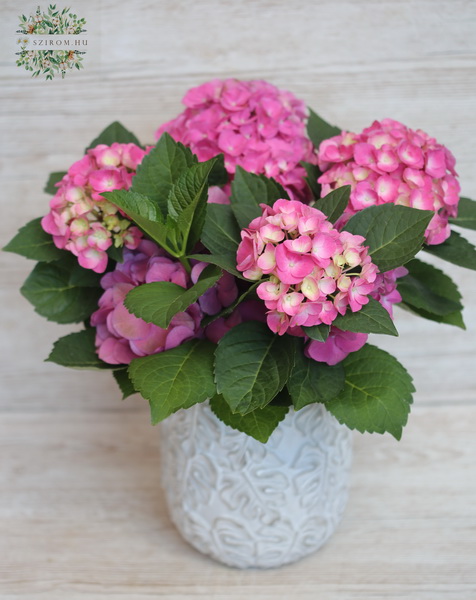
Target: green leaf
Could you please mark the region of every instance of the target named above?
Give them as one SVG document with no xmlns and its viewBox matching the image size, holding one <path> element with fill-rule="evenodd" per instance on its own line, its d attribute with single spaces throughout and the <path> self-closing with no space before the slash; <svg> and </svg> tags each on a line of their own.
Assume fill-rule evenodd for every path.
<svg viewBox="0 0 476 600">
<path fill-rule="evenodd" d="M 115 262 L 120 263 L 122 263 L 124 259 L 123 255 L 124 249 L 121 245 L 121 247 L 117 247 L 113 245 L 108 248 L 107 253 L 109 258 Z"/>
<path fill-rule="evenodd" d="M 229 175 L 224 165 L 224 155 L 219 153 L 214 159 L 213 167 L 209 175 L 208 180 L 208 186 L 222 186 L 228 183 L 229 179 Z"/>
<path fill-rule="evenodd" d="M 11 241 L 2 249 L 5 251 L 15 253 L 30 259 L 43 262 L 50 262 L 61 259 L 68 253 L 63 250 L 58 249 L 54 244 L 52 236 L 44 231 L 41 225 L 41 217 L 31 221 L 21 228 Z"/>
<path fill-rule="evenodd" d="M 443 272 L 431 265 L 422 262 L 414 259 L 405 265 L 409 272 L 407 276 L 397 279 L 397 288 L 402 297 L 403 303 L 414 312 L 425 318 L 438 322 L 446 323 L 465 328 L 462 315 L 461 295 L 455 283 Z"/>
<path fill-rule="evenodd" d="M 124 302 L 127 309 L 135 315 L 147 322 L 151 322 L 162 328 L 166 329 L 172 319 L 177 313 L 182 312 L 197 300 L 203 293 L 217 282 L 222 273 L 221 269 L 213 265 L 208 265 L 203 271 L 197 283 L 187 290 L 179 285 L 169 282 L 156 282 L 143 284 L 132 289 L 127 295 Z"/>
<path fill-rule="evenodd" d="M 120 190 L 109 192 L 105 192 L 101 195 L 120 208 L 155 241 L 165 249 L 176 256 L 175 248 L 170 248 L 171 243 L 170 238 L 170 230 L 164 222 L 163 217 L 159 207 L 151 201 L 148 197 L 136 192 Z"/>
<path fill-rule="evenodd" d="M 460 227 L 469 229 L 476 230 L 476 201 L 470 199 L 465 197 L 461 197 L 459 201 L 458 208 L 458 216 L 454 218 L 450 218 L 449 222 Z"/>
<path fill-rule="evenodd" d="M 248 281 L 243 276 L 236 268 L 236 256 L 232 254 L 217 255 L 213 254 L 191 254 L 185 258 L 200 260 L 207 263 L 216 265 L 223 269 L 232 274 L 236 277 Z"/>
<path fill-rule="evenodd" d="M 100 288 L 101 287 L 100 283 L 103 273 L 97 273 L 89 269 L 81 267 L 74 256 L 71 254 L 65 258 L 67 259 L 57 263 L 69 271 L 69 283 L 74 286 L 92 288 L 96 287 Z"/>
<path fill-rule="evenodd" d="M 289 199 L 288 195 L 282 186 L 274 180 L 263 175 L 257 175 L 246 171 L 242 168 L 238 166 L 236 169 L 235 176 L 231 188 L 232 192 L 230 200 L 232 209 L 240 228 L 248 227 L 249 223 L 256 217 L 262 215 L 262 210 L 259 205 L 263 203 L 271 206 L 278 199 Z"/>
<path fill-rule="evenodd" d="M 412 379 L 403 366 L 392 356 L 379 348 L 366 344 L 362 349 L 349 355 L 342 363 L 345 370 L 345 386 L 338 396 L 326 403 L 326 408 L 343 424 L 352 429 L 356 429 L 361 432 L 382 433 L 388 432 L 398 440 L 401 438 L 403 428 L 407 422 L 414 389 Z"/>
<path fill-rule="evenodd" d="M 344 331 L 384 334 L 398 336 L 398 333 L 388 312 L 378 301 L 369 296 L 369 302 L 356 312 L 347 311 L 344 315 L 339 315 L 333 322 L 334 326 Z"/>
<path fill-rule="evenodd" d="M 318 200 L 320 198 L 321 190 L 321 186 L 317 180 L 322 174 L 318 166 L 301 160 L 301 165 L 306 171 L 306 176 L 305 180 L 310 190 L 314 200 Z"/>
<path fill-rule="evenodd" d="M 206 217 L 202 233 L 201 240 L 204 245 L 211 253 L 219 255 L 233 255 L 236 267 L 236 251 L 241 240 L 240 229 L 236 221 L 231 208 L 229 205 L 213 204 L 207 204 Z"/>
<path fill-rule="evenodd" d="M 404 310 L 408 310 L 413 313 L 421 317 L 435 322 L 453 325 L 465 330 L 466 328 L 463 317 L 461 312 L 455 312 L 445 316 L 439 316 L 429 312 L 422 309 L 417 308 L 407 303 L 403 302 L 397 305 Z"/>
<path fill-rule="evenodd" d="M 188 408 L 194 405 L 214 396 L 216 392 L 213 376 L 213 353 L 215 345 L 205 340 L 198 341 L 194 340 L 178 346 L 170 350 L 146 357 L 135 359 L 131 362 L 128 372 L 134 387 L 150 403 L 152 424 L 156 424 L 181 408 Z"/>
<path fill-rule="evenodd" d="M 205 223 L 203 229 L 201 236 L 201 240 L 204 245 L 211 253 L 211 255 L 192 255 L 188 258 L 194 258 L 217 265 L 239 278 L 244 279 L 242 275 L 236 268 L 236 253 L 241 240 L 240 231 L 230 206 L 226 205 L 212 204 L 207 204 Z"/>
<path fill-rule="evenodd" d="M 323 198 L 318 200 L 314 203 L 314 207 L 322 212 L 327 216 L 328 220 L 334 223 L 343 213 L 349 203 L 351 191 L 351 185 L 346 185 L 332 191 Z"/>
<path fill-rule="evenodd" d="M 343 229 L 357 235 L 361 235 L 366 238 L 365 244 L 369 246 L 369 252 L 373 261 L 379 268 L 383 272 L 387 271 L 402 265 L 414 257 L 421 247 L 424 240 L 424 232 L 434 214 L 432 211 L 421 210 L 393 204 L 385 204 L 377 206 L 371 206 L 355 214 Z"/>
<path fill-rule="evenodd" d="M 167 214 L 167 199 L 173 185 L 177 182 L 179 178 L 188 168 L 197 163 L 197 159 L 190 150 L 181 144 L 174 141 L 168 133 L 164 133 L 160 138 L 154 148 L 146 155 L 138 166 L 137 172 L 132 181 L 132 191 L 148 197 L 158 206 L 163 214 Z"/>
<path fill-rule="evenodd" d="M 135 135 L 124 127 L 124 126 L 116 120 L 103 130 L 90 144 L 85 151 L 95 147 L 98 145 L 103 144 L 110 146 L 114 142 L 127 144 L 128 143 L 132 143 L 141 146 L 139 141 Z"/>
<path fill-rule="evenodd" d="M 278 336 L 272 333 L 266 325 L 255 321 L 243 323 L 233 328 L 220 340 L 215 355 L 215 377 L 218 393 L 222 394 L 224 398 L 234 413 L 246 414 L 258 408 L 264 408 L 283 388 L 290 374 L 294 359 L 294 344 L 288 336 Z"/>
<path fill-rule="evenodd" d="M 313 144 L 317 149 L 323 140 L 328 139 L 335 136 L 340 135 L 341 131 L 339 128 L 332 125 L 327 122 L 318 115 L 310 108 L 310 115 L 307 124 L 307 133 Z"/>
<path fill-rule="evenodd" d="M 215 163 L 215 159 L 194 165 L 185 171 L 171 188 L 167 201 L 169 216 L 176 221 L 178 235 L 180 238 L 181 256 L 191 251 L 200 238 L 206 217 L 208 193 L 208 177 Z"/>
<path fill-rule="evenodd" d="M 232 412 L 229 406 L 222 396 L 218 395 L 210 400 L 210 406 L 214 414 L 227 425 L 234 429 L 244 433 L 263 443 L 267 442 L 272 433 L 284 418 L 289 410 L 289 406 L 275 406 L 269 405 L 262 408 L 258 408 L 251 412 L 245 415 L 236 414 Z"/>
<path fill-rule="evenodd" d="M 66 174 L 66 172 L 52 172 L 49 176 L 47 183 L 46 183 L 43 191 L 48 194 L 55 195 L 58 189 L 55 184 L 61 181 Z"/>
<path fill-rule="evenodd" d="M 437 257 L 459 266 L 476 271 L 476 248 L 457 232 L 453 231 L 448 239 L 441 244 L 435 245 L 428 245 L 424 247 L 424 250 Z"/>
<path fill-rule="evenodd" d="M 301 348 L 301 351 L 296 352 L 295 363 L 289 379 L 287 383 L 287 388 L 291 396 L 295 410 L 299 410 L 305 406 L 313 403 L 330 401 L 340 393 L 344 386 L 344 370 L 341 364 L 331 366 L 306 357 Z"/>
<path fill-rule="evenodd" d="M 274 406 L 289 407 L 293 405 L 292 399 L 286 387 L 286 385 L 273 399 L 267 406 Z"/>
<path fill-rule="evenodd" d="M 318 325 L 307 327 L 302 327 L 303 331 L 310 339 L 315 340 L 321 342 L 325 342 L 329 336 L 330 326 L 323 324 Z"/>
<path fill-rule="evenodd" d="M 128 397 L 136 393 L 137 393 L 128 374 L 128 367 L 124 367 L 113 371 L 113 375 L 122 393 L 122 399 L 124 400 Z"/>
<path fill-rule="evenodd" d="M 407 276 L 397 279 L 398 290 L 402 296 L 403 301 L 413 306 L 441 316 L 447 315 L 463 308 L 460 302 L 461 296 L 455 284 L 448 276 L 438 269 L 431 265 L 422 262 L 416 259 L 414 259 L 405 265 L 409 272 Z"/>
<path fill-rule="evenodd" d="M 34 307 L 37 313 L 51 321 L 59 323 L 70 323 L 84 321 L 98 308 L 97 304 L 102 291 L 99 287 L 82 287 L 72 282 L 71 268 L 62 262 L 38 263 L 24 283 L 20 290 L 23 295 Z"/>
<path fill-rule="evenodd" d="M 55 363 L 62 366 L 80 369 L 110 369 L 117 368 L 117 365 L 111 365 L 100 360 L 96 352 L 95 345 L 95 328 L 90 328 L 63 337 L 56 341 L 50 354 L 46 361 Z"/>
</svg>

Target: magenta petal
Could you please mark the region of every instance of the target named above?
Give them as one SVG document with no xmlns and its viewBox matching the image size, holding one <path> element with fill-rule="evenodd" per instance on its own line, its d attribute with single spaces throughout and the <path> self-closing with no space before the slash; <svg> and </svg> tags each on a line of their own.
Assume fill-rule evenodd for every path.
<svg viewBox="0 0 476 600">
<path fill-rule="evenodd" d="M 343 331 L 337 330 L 335 334 L 336 345 L 343 351 L 347 353 L 354 352 L 360 349 L 366 343 L 368 338 L 368 334 L 362 333 L 345 332 Z"/>
<path fill-rule="evenodd" d="M 228 195 L 221 188 L 217 186 L 211 186 L 208 191 L 208 203 L 219 204 L 230 204 L 230 200 Z"/>
<path fill-rule="evenodd" d="M 218 313 L 222 309 L 222 305 L 218 299 L 217 290 L 214 288 L 210 288 L 200 297 L 198 301 L 201 309 L 205 314 L 209 315 L 213 315 Z"/>
<path fill-rule="evenodd" d="M 320 342 L 313 340 L 308 344 L 305 352 L 307 356 L 318 362 L 324 362 L 330 365 L 335 365 L 344 359 L 347 355 L 347 353 L 340 349 L 337 345 L 334 338 L 329 337 L 325 342 Z"/>
<path fill-rule="evenodd" d="M 144 338 L 149 334 L 150 328 L 150 324 L 149 324 L 130 313 L 123 304 L 117 305 L 108 318 L 108 323 L 116 334 L 129 340 L 135 340 Z"/>
<path fill-rule="evenodd" d="M 113 337 L 109 337 L 101 344 L 98 350 L 98 355 L 100 359 L 109 364 L 129 364 L 135 357 L 128 344 L 125 340 L 118 340 Z"/>
<path fill-rule="evenodd" d="M 130 342 L 131 349 L 139 356 L 144 356 L 156 353 L 162 351 L 165 346 L 167 335 L 167 331 L 154 325 L 150 325 L 150 330 L 147 336 L 142 339 L 137 339 Z"/>
<path fill-rule="evenodd" d="M 165 347 L 165 351 L 175 347 L 179 345 L 183 342 L 190 339 L 194 336 L 194 331 L 186 326 L 177 326 L 172 329 L 167 336 Z"/>
</svg>

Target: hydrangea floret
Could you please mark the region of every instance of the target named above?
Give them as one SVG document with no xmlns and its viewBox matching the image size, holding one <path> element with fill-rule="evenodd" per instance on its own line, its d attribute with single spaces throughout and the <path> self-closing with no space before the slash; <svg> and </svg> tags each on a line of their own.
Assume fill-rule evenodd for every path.
<svg viewBox="0 0 476 600">
<path fill-rule="evenodd" d="M 308 199 L 308 191 L 304 178 L 306 174 L 301 161 L 316 163 L 316 153 L 305 132 L 307 111 L 304 103 L 289 92 L 281 90 L 269 83 L 261 80 L 241 81 L 233 79 L 211 81 L 189 90 L 182 101 L 186 108 L 179 116 L 161 126 L 157 132 L 157 137 L 167 131 L 174 139 L 189 147 L 203 161 L 223 153 L 226 170 L 233 178 L 237 165 L 254 174 L 263 174 L 276 179 L 294 199 Z M 212 202 L 227 203 L 226 194 L 215 189 L 211 194 Z"/>
<path fill-rule="evenodd" d="M 322 212 L 300 202 L 279 199 L 272 206 L 262 205 L 263 214 L 251 222 L 248 228 L 241 232 L 242 239 L 237 252 L 237 268 L 247 279 L 256 280 L 266 279 L 257 288 L 256 292 L 268 308 L 267 323 L 272 331 L 281 335 L 297 327 L 309 327 L 322 324 L 331 325 L 339 314 L 345 314 L 348 307 L 355 312 L 368 302 L 368 296 L 373 290 L 378 270 L 368 254 L 363 237 L 335 229 Z"/>
<path fill-rule="evenodd" d="M 101 194 L 107 191 L 129 189 L 135 172 L 146 152 L 133 143 L 127 144 L 114 143 L 109 146 L 102 144 L 88 150 L 83 158 L 75 162 L 57 185 L 58 190 L 50 202 L 50 211 L 42 220 L 42 228 L 52 236 L 56 247 L 67 250 L 73 253 L 82 267 L 101 273 L 105 271 L 108 260 L 107 250 L 113 245 L 117 248 L 124 246 L 130 249 L 137 248 L 142 237 L 142 232 L 127 219 L 116 206 L 106 200 Z"/>
<path fill-rule="evenodd" d="M 323 141 L 319 146 L 318 163 L 323 173 L 318 181 L 322 186 L 322 196 L 343 185 L 351 185 L 352 191 L 346 212 L 349 216 L 369 206 L 391 203 L 427 210 L 431 210 L 435 213 L 426 231 L 427 244 L 440 244 L 450 236 L 449 218 L 456 217 L 460 190 L 455 169 L 455 158 L 449 150 L 423 131 L 410 129 L 398 121 L 387 118 L 373 123 L 359 134 L 346 132 Z"/>
</svg>

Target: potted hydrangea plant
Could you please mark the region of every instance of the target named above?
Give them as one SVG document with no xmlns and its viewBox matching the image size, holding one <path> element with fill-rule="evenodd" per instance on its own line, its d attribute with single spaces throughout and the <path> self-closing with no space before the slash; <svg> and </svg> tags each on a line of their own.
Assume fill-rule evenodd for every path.
<svg viewBox="0 0 476 600">
<path fill-rule="evenodd" d="M 51 174 L 45 191 L 52 194 L 49 213 L 26 224 L 4 249 L 38 261 L 21 290 L 40 315 L 59 323 L 83 323 L 82 329 L 57 340 L 48 360 L 67 367 L 110 370 L 125 397 L 137 392 L 150 402 L 153 425 L 160 422 L 164 487 L 171 515 L 184 537 L 196 547 L 228 565 L 269 567 L 290 562 L 318 548 L 333 533 L 345 507 L 351 458 L 351 431 L 389 433 L 399 440 L 408 417 L 414 389 L 409 373 L 393 356 L 366 341 L 370 333 L 397 336 L 392 309 L 397 304 L 429 320 L 464 328 L 461 297 L 450 277 L 420 258 L 425 252 L 469 269 L 476 269 L 476 249 L 451 226 L 476 228 L 476 202 L 461 197 L 453 154 L 427 134 L 390 119 L 374 122 L 360 133 L 345 132 L 327 123 L 291 94 L 262 81 L 216 80 L 190 90 L 184 98 L 185 111 L 158 129 L 156 145 L 142 147 L 136 137 L 116 122 L 102 132 L 67 172 Z"/>
</svg>

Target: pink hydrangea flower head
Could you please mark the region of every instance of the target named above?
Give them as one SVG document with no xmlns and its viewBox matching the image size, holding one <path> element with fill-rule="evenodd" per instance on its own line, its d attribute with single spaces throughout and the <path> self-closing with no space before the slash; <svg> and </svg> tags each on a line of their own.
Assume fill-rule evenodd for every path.
<svg viewBox="0 0 476 600">
<path fill-rule="evenodd" d="M 267 82 L 258 80 L 242 81 L 228 79 L 210 81 L 188 91 L 183 99 L 186 109 L 176 118 L 162 125 L 157 132 L 157 138 L 166 131 L 176 140 L 191 148 L 201 161 L 223 153 L 225 157 L 225 166 L 232 179 L 238 165 L 250 172 L 274 178 L 281 183 L 292 198 L 305 200 L 309 197 L 305 179 L 305 170 L 299 163 L 304 160 L 315 164 L 317 159 L 311 143 L 305 134 L 306 106 L 289 92 L 281 90 Z M 211 199 L 222 201 L 215 193 Z"/>
<path fill-rule="evenodd" d="M 421 130 L 413 130 L 392 118 L 375 122 L 359 134 L 344 132 L 321 143 L 318 154 L 318 163 L 323 174 L 318 180 L 322 185 L 322 196 L 343 185 L 351 185 L 352 191 L 346 212 L 349 216 L 369 206 L 392 203 L 436 212 L 425 233 L 427 244 L 440 244 L 450 236 L 448 218 L 457 216 L 460 189 L 455 168 L 455 159 L 449 150 Z"/>
<path fill-rule="evenodd" d="M 88 150 L 86 155 L 70 167 L 67 173 L 57 185 L 58 190 L 50 202 L 50 211 L 42 220 L 42 226 L 45 231 L 53 236 L 53 241 L 58 248 L 65 249 L 77 256 L 80 265 L 99 273 L 104 272 L 107 266 L 107 249 L 112 246 L 132 249 L 137 248 L 142 237 L 141 231 L 126 218 L 118 208 L 103 198 L 101 194 L 107 191 L 129 189 L 134 174 L 146 151 L 133 144 L 114 143 L 110 146 L 102 144 Z"/>
<path fill-rule="evenodd" d="M 355 312 L 368 302 L 368 297 L 375 287 L 378 270 L 371 260 L 363 237 L 336 230 L 322 212 L 298 201 L 279 199 L 272 206 L 262 205 L 262 215 L 254 220 L 241 233 L 242 240 L 237 251 L 237 268 L 246 278 L 258 281 L 265 278 L 258 286 L 256 292 L 268 310 L 267 323 L 271 330 L 282 336 L 286 332 L 303 335 L 300 327 L 331 323 L 348 309 Z"/>
<path fill-rule="evenodd" d="M 147 283 L 161 281 L 171 282 L 186 288 L 192 284 L 190 277 L 180 262 L 167 256 L 164 251 L 148 240 L 142 240 L 135 250 L 125 249 L 123 263 L 117 263 L 115 270 L 107 273 L 101 278 L 101 285 L 105 291 L 99 300 L 99 308 L 91 315 L 91 325 L 96 327 L 96 346 L 99 357 L 108 364 L 129 364 L 132 359 L 164 351 L 175 347 L 184 342 L 202 335 L 200 324 L 203 313 L 198 303 L 191 304 L 185 311 L 175 315 L 166 330 L 154 324 L 146 322 L 130 313 L 123 304 L 126 294 L 135 287 Z"/>
</svg>

